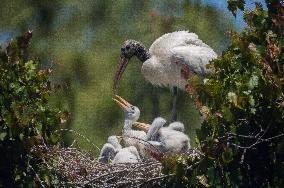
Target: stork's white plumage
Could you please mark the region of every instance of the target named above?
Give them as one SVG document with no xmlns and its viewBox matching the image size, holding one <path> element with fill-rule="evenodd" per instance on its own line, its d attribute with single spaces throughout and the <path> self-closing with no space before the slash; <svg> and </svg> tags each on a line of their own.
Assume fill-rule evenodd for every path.
<svg viewBox="0 0 284 188">
<path fill-rule="evenodd" d="M 146 134 L 144 131 L 134 130 L 132 128 L 133 124 L 139 119 L 140 115 L 140 111 L 138 107 L 134 106 L 129 103 L 124 99 L 123 98 L 116 95 L 116 98 L 112 99 L 123 109 L 125 116 L 124 125 L 122 133 L 122 136 L 125 142 L 125 145 L 128 146 L 134 146 L 138 149 L 140 154 L 143 156 L 144 154 L 144 146 L 143 141 L 145 140 Z"/>
<path fill-rule="evenodd" d="M 129 147 L 122 148 L 115 156 L 112 162 L 113 164 L 122 163 L 136 163 L 140 161 L 140 157 L 137 148 L 133 146 L 129 146 Z"/>
<path fill-rule="evenodd" d="M 149 50 L 140 42 L 133 40 L 128 40 L 122 45 L 119 66 L 118 70 L 117 70 L 114 82 L 114 90 L 117 90 L 118 83 L 131 58 L 135 55 L 143 63 L 141 71 L 145 79 L 154 85 L 159 86 L 165 86 L 177 88 L 184 90 L 190 88 L 188 82 L 194 75 L 203 78 L 211 72 L 206 66 L 209 62 L 211 60 L 217 57 L 217 55 L 212 48 L 211 48 L 201 40 L 198 37 L 195 33 L 190 33 L 187 31 L 178 31 L 166 34 L 165 34 L 154 41 Z M 173 120 L 177 119 L 176 118 L 175 110 L 173 110 Z M 175 107 L 176 100 L 174 100 L 173 107 L 174 109 Z M 174 93 L 176 97 L 176 90 Z"/>
<path fill-rule="evenodd" d="M 183 90 L 186 88 L 187 82 L 193 75 L 197 75 L 203 78 L 210 73 L 210 70 L 205 67 L 209 62 L 211 60 L 217 57 L 217 54 L 209 46 L 202 42 L 195 33 L 189 33 L 186 31 L 179 31 L 177 32 L 169 33 L 162 36 L 155 41 L 151 46 L 149 50 L 150 58 L 143 63 L 141 71 L 146 80 L 152 83 L 153 85 L 174 87 L 175 86 Z"/>
<path fill-rule="evenodd" d="M 174 122 L 173 122 L 170 124 L 169 124 L 168 128 L 174 130 L 178 131 L 183 132 L 185 131 L 184 124 L 180 122 L 176 121 Z"/>
<path fill-rule="evenodd" d="M 103 147 L 100 154 L 99 159 L 100 162 L 107 162 L 112 161 L 113 164 L 122 163 L 135 163 L 140 161 L 140 157 L 138 152 L 136 148 L 133 146 L 122 148 L 122 147 L 119 143 L 117 136 L 110 136 L 108 139 L 108 141 Z"/>
<path fill-rule="evenodd" d="M 118 140 L 116 136 L 109 136 L 108 139 L 107 143 L 104 144 L 102 149 L 101 150 L 99 157 L 99 161 L 107 163 L 108 161 L 113 160 L 113 159 L 119 150 L 122 149 L 121 145 L 120 145 Z"/>
<path fill-rule="evenodd" d="M 174 123 L 179 126 L 162 127 L 166 122 L 165 118 L 157 117 L 159 118 L 155 118 L 148 130 L 146 137 L 146 141 L 147 141 L 152 145 L 158 148 L 163 153 L 167 155 L 169 154 L 173 154 L 182 152 L 186 152 L 189 147 L 190 149 L 189 138 L 189 137 L 182 132 L 178 130 L 175 130 L 176 127 L 181 128 L 182 123 Z"/>
<path fill-rule="evenodd" d="M 146 80 L 150 82 L 154 85 L 163 86 L 175 86 L 184 90 L 187 84 L 187 80 L 191 78 L 194 74 L 204 78 L 211 71 L 205 67 L 209 62 L 209 61 L 217 57 L 217 55 L 212 48 L 211 48 L 201 40 L 198 37 L 195 33 L 190 33 L 187 31 L 178 31 L 176 32 L 168 33 L 155 40 L 148 51 L 143 44 L 134 40 L 127 40 L 121 48 L 121 58 L 118 72 L 117 70 L 114 86 L 115 90 L 119 81 L 129 61 L 133 56 L 137 56 L 143 63 L 141 71 Z"/>
</svg>

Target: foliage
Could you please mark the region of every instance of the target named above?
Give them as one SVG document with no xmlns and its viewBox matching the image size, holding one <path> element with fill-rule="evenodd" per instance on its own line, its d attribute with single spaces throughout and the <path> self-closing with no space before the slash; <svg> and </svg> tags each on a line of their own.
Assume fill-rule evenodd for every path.
<svg viewBox="0 0 284 188">
<path fill-rule="evenodd" d="M 39 182 L 36 173 L 37 169 L 32 168 L 35 161 L 31 160 L 31 156 L 29 152 L 32 147 L 39 144 L 57 144 L 59 136 L 54 131 L 60 128 L 60 125 L 63 124 L 67 116 L 67 113 L 49 107 L 48 102 L 51 90 L 51 85 L 48 79 L 52 69 L 44 70 L 40 69 L 40 61 L 36 58 L 29 58 L 28 49 L 28 45 L 32 34 L 30 31 L 10 42 L 6 50 L 0 49 L 0 154 L 0 186 L 28 186 L 33 187 Z"/>
<path fill-rule="evenodd" d="M 244 11 L 245 0 L 228 0 L 227 2 L 228 4 L 228 8 L 232 13 L 235 17 L 236 15 L 236 13 L 239 8 L 240 10 Z"/>
<path fill-rule="evenodd" d="M 198 165 L 189 172 L 185 170 L 182 176 L 192 180 L 181 184 L 185 186 L 196 187 L 196 179 L 204 187 L 210 186 L 215 187 L 284 187 L 284 93 L 284 35 L 283 31 L 284 25 L 284 5 L 282 0 L 266 0 L 267 9 L 265 11 L 260 3 L 255 3 L 255 10 L 244 12 L 244 17 L 248 27 L 240 34 L 231 32 L 232 44 L 219 58 L 213 61 L 211 65 L 214 69 L 214 73 L 206 80 L 204 85 L 200 85 L 195 88 L 198 94 L 199 103 L 203 103 L 209 111 L 208 116 L 202 124 L 201 128 L 198 132 L 197 143 L 203 155 Z M 240 0 L 228 1 L 229 7 L 234 14 L 238 8 L 244 8 L 244 1 Z M 189 159 L 179 167 L 184 170 L 195 162 Z M 168 173 L 173 173 L 178 176 L 177 170 L 169 170 Z"/>
</svg>

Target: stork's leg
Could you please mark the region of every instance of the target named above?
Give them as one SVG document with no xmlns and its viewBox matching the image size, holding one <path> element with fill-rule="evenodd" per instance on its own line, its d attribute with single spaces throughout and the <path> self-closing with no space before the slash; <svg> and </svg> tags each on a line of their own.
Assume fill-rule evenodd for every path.
<svg viewBox="0 0 284 188">
<path fill-rule="evenodd" d="M 177 120 L 177 112 L 176 108 L 177 102 L 177 89 L 178 91 L 177 87 L 173 87 L 172 94 L 173 98 L 172 105 L 172 111 L 171 118 L 171 122 L 173 122 Z"/>
<path fill-rule="evenodd" d="M 151 95 L 152 107 L 152 111 L 153 119 L 159 116 L 160 112 L 159 107 L 159 98 L 157 88 L 153 87 L 150 88 L 152 88 L 151 91 Z"/>
</svg>

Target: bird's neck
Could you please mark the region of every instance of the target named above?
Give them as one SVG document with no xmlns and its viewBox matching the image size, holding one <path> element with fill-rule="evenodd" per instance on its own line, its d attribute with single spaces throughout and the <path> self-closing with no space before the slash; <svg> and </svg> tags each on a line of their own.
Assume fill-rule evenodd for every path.
<svg viewBox="0 0 284 188">
<path fill-rule="evenodd" d="M 132 129 L 132 126 L 134 122 L 130 120 L 125 120 L 124 123 L 124 131 L 127 130 L 125 131 L 130 130 Z"/>
<path fill-rule="evenodd" d="M 145 61 L 150 58 L 150 54 L 148 50 L 142 43 L 138 42 L 137 42 L 135 46 L 135 51 L 134 55 L 142 62 L 146 62 Z"/>
<path fill-rule="evenodd" d="M 118 150 L 122 149 L 122 146 L 118 143 L 114 143 L 112 144 L 116 150 Z"/>
</svg>

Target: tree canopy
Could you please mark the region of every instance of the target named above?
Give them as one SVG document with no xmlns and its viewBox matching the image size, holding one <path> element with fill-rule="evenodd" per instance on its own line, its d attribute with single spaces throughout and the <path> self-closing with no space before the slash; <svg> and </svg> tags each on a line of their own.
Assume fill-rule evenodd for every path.
<svg viewBox="0 0 284 188">
<path fill-rule="evenodd" d="M 284 35 L 283 31 L 284 17 L 284 1 L 266 0 L 268 10 L 264 10 L 260 3 L 255 3 L 255 9 L 251 11 L 245 11 L 244 16 L 247 26 L 243 32 L 239 33 L 231 32 L 232 43 L 219 58 L 213 61 L 210 66 L 215 70 L 211 77 L 205 80 L 205 84 L 195 84 L 198 102 L 204 105 L 206 118 L 198 132 L 197 143 L 202 155 L 201 159 L 197 161 L 187 157 L 172 160 L 176 170 L 170 172 L 176 174 L 173 179 L 174 185 L 180 180 L 182 186 L 195 186 L 199 184 L 204 186 L 223 187 L 283 187 L 284 183 L 284 112 L 284 76 L 283 72 L 284 60 Z M 235 14 L 238 8 L 243 10 L 244 1 L 228 0 L 228 8 Z"/>
</svg>

